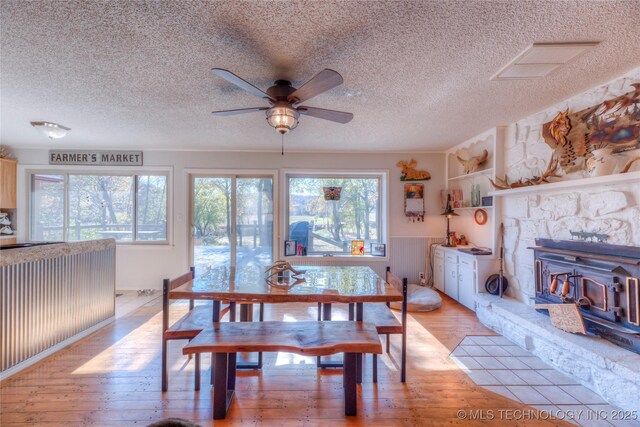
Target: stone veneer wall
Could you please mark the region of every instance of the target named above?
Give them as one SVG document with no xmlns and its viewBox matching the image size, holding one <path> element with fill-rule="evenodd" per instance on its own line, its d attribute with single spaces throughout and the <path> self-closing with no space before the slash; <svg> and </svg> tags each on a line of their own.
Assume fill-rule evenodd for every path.
<svg viewBox="0 0 640 427">
<path fill-rule="evenodd" d="M 502 197 L 502 218 L 505 228 L 505 270 L 510 284 L 509 295 L 527 303 L 534 294 L 533 251 L 526 248 L 534 245 L 535 237 L 570 239 L 569 231 L 584 231 L 610 234 L 607 243 L 640 246 L 640 183 L 572 188 L 555 191 L 545 191 Z M 505 171 L 510 181 L 537 175 L 544 170 L 552 152 L 551 148 L 544 142 L 541 132 L 543 123 L 550 121 L 560 110 L 578 111 L 633 90 L 631 83 L 640 82 L 640 67 L 614 81 L 572 98 L 562 103 L 519 121 L 509 127 L 507 141 L 505 145 Z M 563 180 L 584 178 L 583 171 L 563 176 Z M 636 150 L 619 157 L 622 165 L 629 156 L 640 155 Z M 631 170 L 640 170 L 638 161 Z"/>
</svg>

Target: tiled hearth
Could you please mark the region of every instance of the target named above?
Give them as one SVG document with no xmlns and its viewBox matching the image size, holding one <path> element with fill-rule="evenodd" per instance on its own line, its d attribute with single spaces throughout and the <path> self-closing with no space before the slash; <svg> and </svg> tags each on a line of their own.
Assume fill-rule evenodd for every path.
<svg viewBox="0 0 640 427">
<path fill-rule="evenodd" d="M 554 327 L 551 323 L 548 315 L 537 312 L 533 307 L 509 298 L 500 298 L 486 294 L 477 294 L 476 299 L 476 315 L 483 324 L 539 358 L 551 368 L 562 372 L 598 394 L 617 407 L 640 414 L 640 355 L 626 350 L 598 337 L 567 333 Z"/>
<path fill-rule="evenodd" d="M 477 385 L 508 398 L 547 412 L 552 415 L 582 426 L 640 426 L 640 422 L 612 420 L 621 410 L 608 404 L 603 398 L 574 380 L 549 366 L 534 355 L 501 336 L 466 336 L 450 356 L 469 376 Z"/>
</svg>

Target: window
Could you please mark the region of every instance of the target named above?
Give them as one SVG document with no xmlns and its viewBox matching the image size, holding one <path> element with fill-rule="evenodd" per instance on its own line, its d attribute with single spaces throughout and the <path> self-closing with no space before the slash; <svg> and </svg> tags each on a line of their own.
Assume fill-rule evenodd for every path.
<svg viewBox="0 0 640 427">
<path fill-rule="evenodd" d="M 122 242 L 167 242 L 167 175 L 156 174 L 142 175 L 120 175 L 57 173 L 46 174 L 31 173 L 30 239 L 36 241 L 78 241 L 105 238 L 112 238 Z"/>
<path fill-rule="evenodd" d="M 213 267 L 240 267 L 246 265 L 270 265 L 273 261 L 274 234 L 273 229 L 274 213 L 273 194 L 273 176 L 247 175 L 229 175 L 200 174 L 191 176 L 191 185 L 192 263 L 196 268 L 197 275 L 203 275 Z"/>
<path fill-rule="evenodd" d="M 307 255 L 318 254 L 351 254 L 351 241 L 362 239 L 365 243 L 365 254 L 369 254 L 371 243 L 385 243 L 385 234 L 383 208 L 384 174 L 365 174 L 356 176 L 335 174 L 326 174 L 311 176 L 295 175 L 287 175 L 288 204 L 287 208 L 288 240 L 295 240 L 298 247 L 304 248 Z M 342 190 L 334 190 L 332 194 L 340 193 L 339 200 L 325 200 L 325 189 L 330 192 L 329 187 L 338 187 Z"/>
</svg>

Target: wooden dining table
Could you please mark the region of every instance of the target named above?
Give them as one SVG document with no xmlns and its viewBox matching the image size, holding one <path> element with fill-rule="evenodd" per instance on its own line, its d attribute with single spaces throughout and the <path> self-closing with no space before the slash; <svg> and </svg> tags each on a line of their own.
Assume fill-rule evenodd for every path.
<svg viewBox="0 0 640 427">
<path fill-rule="evenodd" d="M 349 320 L 362 321 L 365 307 L 364 303 L 383 303 L 403 300 L 402 294 L 378 275 L 369 266 L 294 266 L 297 270 L 305 272 L 299 275 L 287 274 L 280 276 L 270 276 L 267 270 L 268 266 L 251 265 L 240 267 L 217 267 L 170 291 L 170 299 L 213 300 L 212 322 L 220 322 L 220 309 L 222 301 L 228 301 L 231 307 L 230 320 L 235 321 L 235 303 L 245 303 L 240 314 L 240 321 L 248 320 L 247 303 L 317 303 L 319 308 L 318 320 L 331 320 L 331 308 L 334 303 L 349 303 Z M 320 366 L 324 367 L 337 367 L 341 365 L 333 363 Z M 361 368 L 357 379 L 361 382 Z M 361 367 L 361 359 L 357 364 Z"/>
<path fill-rule="evenodd" d="M 289 302 L 330 304 L 335 303 L 356 304 L 355 320 L 362 320 L 363 303 L 403 301 L 402 294 L 380 277 L 369 266 L 298 266 L 294 268 L 305 272 L 298 275 L 291 274 L 280 277 L 275 276 L 269 277 L 265 267 L 257 265 L 239 267 L 217 267 L 169 292 L 171 299 L 214 300 L 213 321 L 219 321 L 220 301 L 227 301 L 237 303 L 285 303 Z"/>
</svg>

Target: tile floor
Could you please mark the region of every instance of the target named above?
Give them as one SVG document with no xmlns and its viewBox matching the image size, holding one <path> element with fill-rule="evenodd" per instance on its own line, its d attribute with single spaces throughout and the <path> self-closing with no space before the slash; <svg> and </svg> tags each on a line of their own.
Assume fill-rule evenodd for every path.
<svg viewBox="0 0 640 427">
<path fill-rule="evenodd" d="M 464 370 L 476 384 L 508 398 L 547 412 L 552 415 L 581 426 L 640 426 L 640 414 L 626 414 L 618 408 L 610 405 L 600 396 L 578 382 L 547 365 L 535 356 L 501 336 L 466 336 L 450 356 L 460 368 Z M 619 420 L 625 415 L 632 420 Z"/>
</svg>

